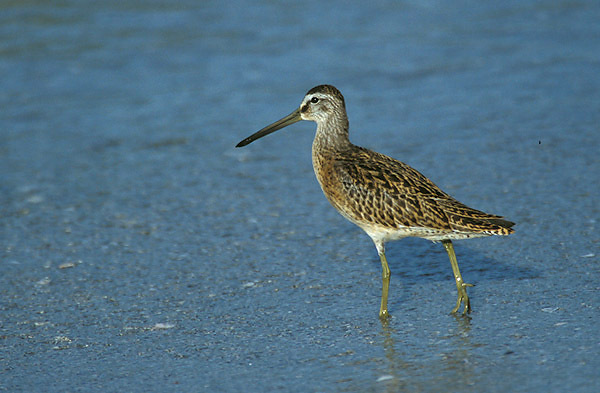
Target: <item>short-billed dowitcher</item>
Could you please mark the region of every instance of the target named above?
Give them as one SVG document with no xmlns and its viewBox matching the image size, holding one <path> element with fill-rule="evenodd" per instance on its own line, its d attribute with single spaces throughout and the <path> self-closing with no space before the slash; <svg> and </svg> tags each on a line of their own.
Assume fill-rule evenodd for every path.
<svg viewBox="0 0 600 393">
<path fill-rule="evenodd" d="M 471 307 L 466 288 L 473 285 L 463 282 L 451 240 L 494 235 L 508 235 L 514 232 L 511 227 L 515 224 L 499 216 L 488 214 L 468 207 L 445 193 L 426 177 L 408 165 L 384 155 L 352 144 L 349 140 L 349 127 L 344 98 L 337 88 L 330 85 L 319 85 L 308 91 L 299 108 L 287 116 L 264 128 L 238 143 L 236 147 L 242 147 L 262 137 L 301 120 L 311 120 L 318 124 L 312 147 L 312 160 L 315 174 L 322 189 L 329 202 L 346 218 L 361 228 L 370 236 L 376 247 L 382 264 L 382 294 L 379 316 L 383 321 L 389 317 L 387 306 L 390 272 L 385 254 L 385 242 L 410 236 L 423 238 L 436 242 L 441 241 L 449 256 L 458 292 L 457 302 L 451 313 L 457 313 L 462 302 L 464 306 L 463 314 L 470 313 Z"/>
</svg>

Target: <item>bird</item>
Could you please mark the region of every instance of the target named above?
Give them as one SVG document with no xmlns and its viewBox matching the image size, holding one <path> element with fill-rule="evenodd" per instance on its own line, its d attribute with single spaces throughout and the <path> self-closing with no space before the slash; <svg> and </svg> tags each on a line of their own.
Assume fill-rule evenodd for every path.
<svg viewBox="0 0 600 393">
<path fill-rule="evenodd" d="M 263 128 L 239 142 L 235 147 L 243 147 L 262 137 L 302 120 L 314 121 L 317 127 L 312 146 L 312 164 L 317 179 L 327 199 L 341 215 L 362 229 L 373 241 L 382 265 L 382 291 L 379 318 L 385 322 L 391 317 L 387 306 L 391 274 L 385 253 L 385 243 L 408 237 L 420 237 L 437 243 L 441 242 L 449 256 L 458 294 L 456 304 L 450 313 L 455 315 L 463 304 L 462 316 L 470 313 L 472 309 L 466 288 L 474 285 L 465 282 L 461 276 L 452 240 L 498 235 L 506 236 L 514 232 L 514 223 L 500 216 L 487 213 L 468 207 L 443 191 L 425 176 L 407 164 L 380 153 L 352 144 L 349 138 L 349 124 L 344 97 L 336 87 L 327 84 L 314 87 L 307 92 L 298 108 L 287 116 Z"/>
</svg>

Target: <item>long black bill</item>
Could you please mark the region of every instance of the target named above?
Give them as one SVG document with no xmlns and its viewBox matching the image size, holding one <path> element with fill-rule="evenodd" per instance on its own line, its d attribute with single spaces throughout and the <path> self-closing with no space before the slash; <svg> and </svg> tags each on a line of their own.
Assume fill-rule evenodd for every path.
<svg viewBox="0 0 600 393">
<path fill-rule="evenodd" d="M 287 116 L 267 126 L 243 140 L 236 145 L 236 148 L 245 146 L 260 138 L 276 131 L 301 120 L 300 110 L 298 109 L 293 112 Z"/>
</svg>

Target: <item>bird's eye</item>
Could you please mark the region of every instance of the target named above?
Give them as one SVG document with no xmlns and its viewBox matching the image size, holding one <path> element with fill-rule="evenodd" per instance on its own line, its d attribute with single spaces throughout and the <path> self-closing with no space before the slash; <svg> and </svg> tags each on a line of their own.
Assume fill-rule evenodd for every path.
<svg viewBox="0 0 600 393">
<path fill-rule="evenodd" d="M 312 104 L 313 102 L 313 104 L 318 102 L 320 100 L 316 97 L 312 97 L 311 102 Z"/>
</svg>

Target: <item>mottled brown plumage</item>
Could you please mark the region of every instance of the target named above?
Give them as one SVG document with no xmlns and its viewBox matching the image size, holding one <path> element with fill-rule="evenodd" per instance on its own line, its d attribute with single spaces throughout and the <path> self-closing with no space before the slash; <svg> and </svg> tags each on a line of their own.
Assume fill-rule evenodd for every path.
<svg viewBox="0 0 600 393">
<path fill-rule="evenodd" d="M 387 311 L 387 301 L 390 273 L 385 255 L 384 242 L 411 236 L 419 237 L 434 241 L 441 241 L 449 255 L 455 278 L 458 292 L 457 304 L 453 311 L 458 311 L 460 304 L 464 302 L 464 313 L 470 312 L 470 304 L 466 289 L 470 284 L 464 283 L 459 271 L 451 240 L 493 235 L 507 235 L 513 233 L 513 223 L 501 217 L 470 208 L 445 193 L 426 177 L 408 165 L 382 154 L 352 144 L 349 140 L 348 123 L 343 95 L 334 87 L 329 85 L 321 85 L 310 90 L 297 110 L 279 121 L 268 126 L 239 143 L 237 147 L 244 146 L 261 137 L 300 120 L 311 120 L 317 122 L 317 129 L 312 148 L 313 165 L 316 176 L 327 199 L 342 215 L 363 229 L 373 239 L 381 259 L 383 287 L 380 317 L 385 320 L 389 315 Z"/>
<path fill-rule="evenodd" d="M 447 238 L 455 239 L 498 234 L 505 235 L 512 233 L 511 223 L 498 216 L 485 213 L 471 208 L 461 203 L 444 192 L 419 172 L 407 165 L 384 155 L 351 144 L 347 149 L 337 151 L 317 152 L 319 165 L 315 170 L 324 192 L 330 202 L 348 218 L 362 227 L 381 227 L 393 230 L 406 231 L 406 236 L 417 236 L 437 241 Z"/>
</svg>

